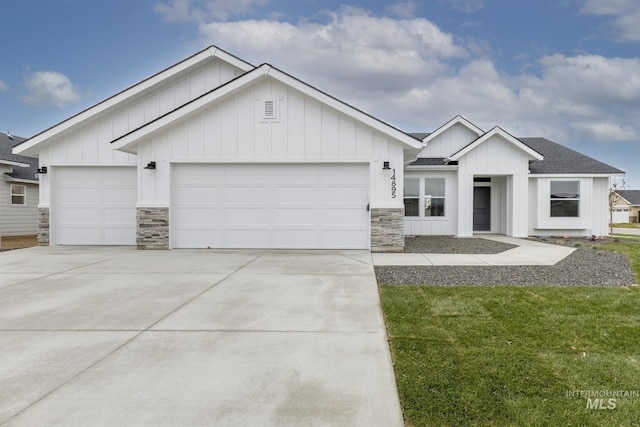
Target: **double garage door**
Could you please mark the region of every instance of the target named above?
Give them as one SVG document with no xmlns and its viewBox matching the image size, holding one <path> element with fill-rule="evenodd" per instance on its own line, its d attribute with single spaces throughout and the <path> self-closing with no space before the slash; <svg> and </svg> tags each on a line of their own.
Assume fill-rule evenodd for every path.
<svg viewBox="0 0 640 427">
<path fill-rule="evenodd" d="M 172 246 L 176 248 L 282 248 L 365 249 L 369 247 L 369 213 L 367 209 L 369 197 L 369 170 L 367 164 L 175 164 L 172 170 L 172 199 L 170 213 Z M 57 167 L 55 171 L 51 218 L 53 244 L 70 245 L 135 245 L 137 182 L 136 169 L 131 167 Z"/>
<path fill-rule="evenodd" d="M 368 164 L 249 164 L 216 165 L 210 164 L 178 164 L 173 166 L 173 197 L 171 213 L 173 248 L 326 248 L 364 249 L 369 247 L 369 214 L 367 210 L 369 173 Z"/>
</svg>

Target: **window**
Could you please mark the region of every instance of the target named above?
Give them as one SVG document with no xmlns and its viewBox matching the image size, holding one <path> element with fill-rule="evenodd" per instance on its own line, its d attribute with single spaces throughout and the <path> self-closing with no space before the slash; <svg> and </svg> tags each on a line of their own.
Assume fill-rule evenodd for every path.
<svg viewBox="0 0 640 427">
<path fill-rule="evenodd" d="M 425 181 L 424 210 L 424 217 L 439 217 L 444 216 L 445 202 L 445 178 L 426 178 Z"/>
<path fill-rule="evenodd" d="M 414 217 L 419 216 L 419 209 L 420 183 L 419 179 L 415 178 L 406 178 L 404 182 L 404 194 L 405 216 Z"/>
<path fill-rule="evenodd" d="M 580 185 L 579 181 L 551 181 L 550 186 L 550 217 L 579 217 L 580 191 Z"/>
<path fill-rule="evenodd" d="M 26 186 L 23 185 L 11 184 L 10 189 L 11 205 L 22 205 L 22 206 L 26 205 Z"/>
</svg>

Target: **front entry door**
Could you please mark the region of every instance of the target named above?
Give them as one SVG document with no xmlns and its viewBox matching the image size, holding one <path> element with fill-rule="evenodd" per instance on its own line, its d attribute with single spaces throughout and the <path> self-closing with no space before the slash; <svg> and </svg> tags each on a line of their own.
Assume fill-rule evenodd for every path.
<svg viewBox="0 0 640 427">
<path fill-rule="evenodd" d="M 491 187 L 474 187 L 473 204 L 473 231 L 491 231 L 490 214 Z"/>
</svg>

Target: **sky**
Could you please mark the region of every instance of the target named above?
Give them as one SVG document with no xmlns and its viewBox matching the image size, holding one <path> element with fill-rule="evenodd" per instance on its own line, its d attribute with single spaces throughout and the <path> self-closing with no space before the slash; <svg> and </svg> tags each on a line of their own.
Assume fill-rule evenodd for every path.
<svg viewBox="0 0 640 427">
<path fill-rule="evenodd" d="M 0 131 L 28 138 L 213 44 L 253 64 L 268 63 L 406 132 L 431 132 L 460 113 L 485 131 L 497 125 L 518 137 L 544 137 L 626 171 L 626 188 L 640 189 L 640 6 L 637 0 L 401 0 L 395 1 L 347 0 L 0 0 Z"/>
</svg>

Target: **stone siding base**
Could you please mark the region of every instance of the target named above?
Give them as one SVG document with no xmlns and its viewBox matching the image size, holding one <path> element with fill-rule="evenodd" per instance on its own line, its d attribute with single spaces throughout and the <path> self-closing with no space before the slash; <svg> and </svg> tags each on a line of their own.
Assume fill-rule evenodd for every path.
<svg viewBox="0 0 640 427">
<path fill-rule="evenodd" d="M 50 229 L 49 212 L 49 208 L 38 208 L 38 228 L 37 241 L 39 246 L 50 246 Z"/>
<path fill-rule="evenodd" d="M 404 252 L 404 208 L 373 208 L 371 211 L 371 252 Z"/>
<path fill-rule="evenodd" d="M 136 244 L 138 249 L 169 249 L 169 208 L 150 208 L 137 208 Z"/>
</svg>

